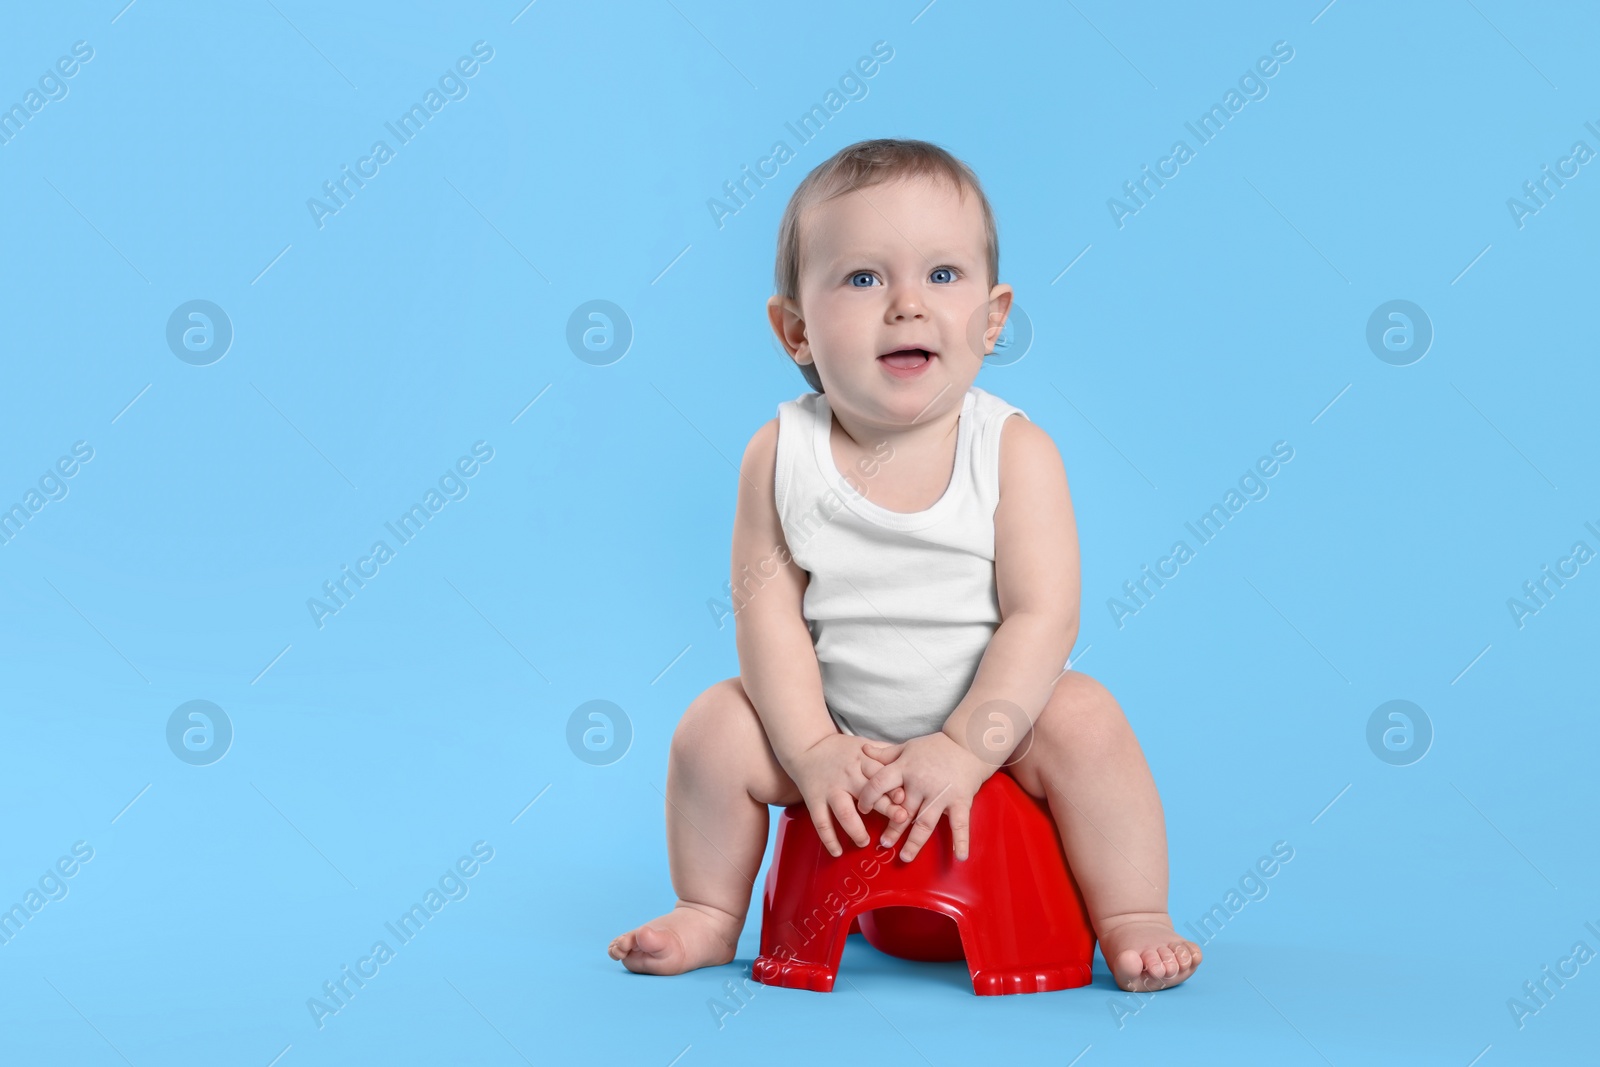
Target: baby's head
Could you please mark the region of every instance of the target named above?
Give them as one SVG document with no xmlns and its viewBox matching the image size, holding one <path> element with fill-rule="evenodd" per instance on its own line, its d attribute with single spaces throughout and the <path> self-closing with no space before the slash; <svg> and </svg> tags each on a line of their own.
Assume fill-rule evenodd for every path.
<svg viewBox="0 0 1600 1067">
<path fill-rule="evenodd" d="M 877 139 L 850 144 L 808 174 L 795 191 L 780 222 L 774 296 L 767 302 L 771 325 L 813 389 L 827 392 L 831 404 L 874 422 L 899 423 L 958 407 L 1001 331 L 1012 300 L 1012 287 L 998 283 L 998 242 L 992 211 L 973 170 L 941 148 L 921 140 Z M 881 357 L 909 346 L 934 353 L 924 364 L 902 368 Z"/>
</svg>

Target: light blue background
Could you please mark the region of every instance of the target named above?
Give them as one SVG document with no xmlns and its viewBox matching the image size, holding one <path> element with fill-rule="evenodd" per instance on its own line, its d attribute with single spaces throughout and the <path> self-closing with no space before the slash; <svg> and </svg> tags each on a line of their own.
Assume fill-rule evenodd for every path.
<svg viewBox="0 0 1600 1067">
<path fill-rule="evenodd" d="M 1590 964 L 1519 1031 L 1505 1003 L 1599 924 L 1594 707 L 1599 568 L 1588 566 L 1519 630 L 1505 602 L 1599 524 L 1594 306 L 1600 173 L 1591 163 L 1520 229 L 1505 204 L 1600 122 L 1595 12 L 1583 4 L 1309 2 L 1213 6 L 824 4 L 777 10 L 708 0 L 360 5 L 111 1 L 11 6 L 0 32 L 0 104 L 16 103 L 80 39 L 95 55 L 0 151 L 6 218 L 0 267 L 0 504 L 16 503 L 79 440 L 95 455 L 0 552 L 4 753 L 0 905 L 18 901 L 80 839 L 95 855 L 0 951 L 0 1061 L 89 1064 L 806 1063 L 846 1058 L 949 1065 L 995 1055 L 1053 1063 L 1199 1062 L 1510 1064 L 1592 1054 L 1600 964 Z M 1112 984 L 1029 997 L 974 998 L 961 965 L 908 965 L 851 942 L 833 995 L 764 988 L 720 1029 L 707 1005 L 756 953 L 759 900 L 734 965 L 667 980 L 630 975 L 604 954 L 611 936 L 671 906 L 660 795 L 673 725 L 697 692 L 738 671 L 732 632 L 707 609 L 726 581 L 738 458 L 753 431 L 807 386 L 772 346 L 765 320 L 778 215 L 802 175 L 848 142 L 883 135 L 936 140 L 979 172 L 999 218 L 1003 272 L 1037 331 L 1027 356 L 978 378 L 1054 435 L 1072 483 L 1083 553 L 1082 669 L 1109 685 L 1138 730 L 1167 807 L 1174 918 L 1195 921 L 1277 840 L 1296 856 L 1209 944 L 1199 977 L 1117 1024 Z M 1280 439 L 1295 458 L 1145 609 L 1119 629 L 1105 604 Z M 495 858 L 320 1031 L 305 1006 L 480 839 Z M 1121 230 L 1105 205 L 1281 39 L 1295 58 Z M 320 230 L 305 204 L 480 39 L 495 56 Z M 479 440 L 495 457 L 321 629 L 305 606 Z M 564 741 L 572 709 L 599 697 L 624 707 L 636 735 L 624 759 L 603 768 L 580 763 Z M 1391 298 L 1419 303 L 1437 332 L 1425 359 L 1395 368 L 1366 347 L 1367 316 Z M 1437 735 L 1420 763 L 1387 766 L 1364 739 L 1372 709 L 1399 697 L 1424 707 Z M 225 359 L 196 368 L 167 349 L 167 316 L 191 298 L 217 302 L 236 330 Z M 166 747 L 167 717 L 193 698 L 224 707 L 236 734 L 221 762 L 190 767 Z M 591 298 L 619 303 L 636 333 L 624 359 L 594 367 L 566 347 L 567 316 Z M 810 145 L 784 130 L 881 39 L 895 54 Z M 705 203 L 782 138 L 797 158 L 719 230 Z"/>
</svg>

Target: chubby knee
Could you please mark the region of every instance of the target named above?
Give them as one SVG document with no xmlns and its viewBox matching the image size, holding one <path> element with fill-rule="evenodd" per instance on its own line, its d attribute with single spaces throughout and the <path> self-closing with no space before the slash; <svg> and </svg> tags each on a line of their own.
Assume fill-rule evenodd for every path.
<svg viewBox="0 0 1600 1067">
<path fill-rule="evenodd" d="M 713 684 L 688 705 L 674 732 L 669 759 L 669 778 L 692 790 L 737 788 L 761 803 L 785 805 L 799 801 L 800 795 L 772 752 L 763 725 L 738 676 Z"/>
<path fill-rule="evenodd" d="M 1075 707 L 1098 706 L 1108 705 L 1120 714 L 1120 709 L 1107 688 L 1094 677 L 1074 669 L 1064 673 L 1055 687 L 1053 698 L 1060 697 Z"/>
<path fill-rule="evenodd" d="M 1131 729 L 1119 704 L 1107 689 L 1093 677 L 1074 670 L 1066 673 L 1058 681 L 1035 727 L 1038 742 L 1063 742 L 1077 748 L 1107 746 L 1121 743 L 1131 736 Z"/>
<path fill-rule="evenodd" d="M 743 747 L 752 722 L 760 728 L 739 677 L 732 677 L 711 685 L 689 704 L 674 731 L 670 754 L 672 764 L 686 769 L 712 761 L 724 761 L 732 757 Z"/>
</svg>

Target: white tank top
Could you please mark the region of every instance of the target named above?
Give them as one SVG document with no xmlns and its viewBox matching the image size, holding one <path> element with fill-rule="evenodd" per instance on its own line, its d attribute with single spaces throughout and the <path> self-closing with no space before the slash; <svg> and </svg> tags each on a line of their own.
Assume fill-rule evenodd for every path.
<svg viewBox="0 0 1600 1067">
<path fill-rule="evenodd" d="M 826 394 L 810 392 L 780 404 L 774 499 L 791 557 L 811 576 L 802 603 L 820 668 L 825 702 L 842 731 L 891 743 L 938 731 L 970 687 L 990 637 L 1001 622 L 994 573 L 994 513 L 1000 498 L 999 459 L 1002 424 L 1009 415 L 1026 413 L 974 385 L 964 399 L 958 423 L 954 470 L 944 494 L 928 509 L 913 513 L 894 512 L 872 503 L 851 487 L 834 464 L 830 443 L 832 417 Z M 855 479 L 870 486 L 870 478 L 858 471 Z"/>
</svg>

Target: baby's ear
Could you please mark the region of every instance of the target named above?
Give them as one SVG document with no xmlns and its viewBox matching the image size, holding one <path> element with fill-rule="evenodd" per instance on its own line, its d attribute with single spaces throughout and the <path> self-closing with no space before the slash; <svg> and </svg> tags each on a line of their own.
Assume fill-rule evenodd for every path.
<svg viewBox="0 0 1600 1067">
<path fill-rule="evenodd" d="M 1000 325 L 994 340 L 998 341 L 999 332 L 1003 331 L 1003 325 L 1007 318 L 1012 305 L 1014 294 L 1012 287 L 1003 282 L 992 287 L 988 301 L 986 305 L 991 323 L 997 320 Z"/>
<path fill-rule="evenodd" d="M 786 353 L 798 363 L 810 363 L 811 359 L 803 321 L 798 303 L 775 293 L 767 302 L 768 318 L 775 335 L 783 346 Z"/>
</svg>

